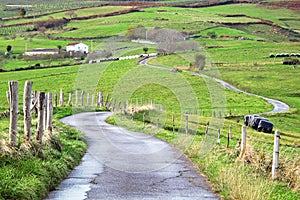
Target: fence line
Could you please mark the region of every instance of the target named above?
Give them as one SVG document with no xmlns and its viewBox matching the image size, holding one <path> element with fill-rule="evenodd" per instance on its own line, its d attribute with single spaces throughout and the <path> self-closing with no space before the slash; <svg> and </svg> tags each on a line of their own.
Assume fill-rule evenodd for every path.
<svg viewBox="0 0 300 200">
<path fill-rule="evenodd" d="M 24 87 L 23 103 L 24 119 L 24 134 L 28 142 L 32 139 L 32 120 L 31 113 L 34 107 L 37 107 L 38 123 L 37 122 L 36 140 L 41 144 L 42 144 L 44 133 L 52 134 L 53 103 L 53 99 L 56 106 L 58 102 L 58 96 L 56 92 L 55 94 L 42 92 L 37 93 L 32 91 L 32 87 L 33 83 L 29 81 L 26 81 Z M 132 106 L 132 99 L 130 99 L 130 105 L 128 99 L 123 102 L 111 97 L 108 93 L 106 96 L 105 101 L 103 101 L 103 93 L 99 91 L 96 95 L 94 94 L 86 93 L 86 102 L 84 98 L 85 90 L 81 90 L 81 105 L 78 104 L 78 88 L 75 92 L 75 106 L 86 107 L 90 107 L 104 106 L 114 112 L 120 112 L 121 116 L 126 115 L 134 119 L 135 113 L 142 112 L 142 120 L 145 128 L 146 123 L 152 123 L 158 129 L 163 126 L 163 125 L 158 116 L 152 122 L 147 120 L 147 112 L 138 108 L 144 106 L 144 101 L 150 109 L 155 109 L 160 112 L 164 112 L 162 105 L 157 104 L 150 99 L 141 99 L 136 98 L 135 107 Z M 5 92 L 10 106 L 10 124 L 9 131 L 10 145 L 15 148 L 17 144 L 18 129 L 17 125 L 18 119 L 18 81 L 11 81 L 8 83 L 9 87 L 9 91 Z M 274 140 L 274 147 L 272 171 L 272 178 L 276 178 L 276 171 L 278 167 L 279 159 L 279 146 L 280 136 L 279 131 L 276 130 Z M 185 132 L 186 135 L 193 133 L 192 125 L 195 121 L 190 121 L 188 111 L 180 117 L 185 116 L 185 129 L 181 129 L 180 131 Z M 247 135 L 246 126 L 242 126 L 242 130 L 240 150 L 240 157 L 244 156 L 246 149 L 246 141 Z M 205 136 L 212 136 L 216 137 L 216 143 L 221 145 L 221 129 L 212 129 L 217 132 L 217 136 L 209 133 L 209 123 L 207 123 L 205 127 Z M 65 106 L 64 99 L 64 94 L 62 89 L 60 89 L 59 98 L 59 106 Z M 230 125 L 228 134 L 227 135 L 227 143 L 226 147 L 229 148 L 230 141 L 232 138 L 232 125 Z M 172 131 L 175 132 L 175 117 L 173 113 L 172 118 Z M 69 93 L 68 105 L 72 105 L 72 93 Z M 202 113 L 193 108 L 192 113 Z M 218 117 L 216 112 L 212 112 L 213 117 Z M 222 117 L 223 114 L 219 112 L 219 117 Z"/>
</svg>

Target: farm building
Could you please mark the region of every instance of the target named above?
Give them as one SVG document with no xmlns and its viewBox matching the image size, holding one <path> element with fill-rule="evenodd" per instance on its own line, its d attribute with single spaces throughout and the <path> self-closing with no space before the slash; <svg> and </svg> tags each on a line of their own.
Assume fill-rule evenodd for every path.
<svg viewBox="0 0 300 200">
<path fill-rule="evenodd" d="M 52 55 L 57 54 L 59 53 L 57 48 L 53 49 L 40 48 L 36 48 L 36 49 L 25 51 L 24 55 L 30 56 L 39 55 Z"/>
<path fill-rule="evenodd" d="M 67 44 L 66 51 L 69 52 L 80 52 L 86 54 L 88 53 L 88 45 L 85 44 L 81 42 L 79 43 L 71 43 Z"/>
</svg>

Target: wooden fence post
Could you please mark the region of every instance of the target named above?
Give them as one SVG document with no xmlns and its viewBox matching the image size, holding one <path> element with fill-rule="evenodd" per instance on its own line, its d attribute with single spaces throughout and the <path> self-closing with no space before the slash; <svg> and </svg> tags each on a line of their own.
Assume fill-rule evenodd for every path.
<svg viewBox="0 0 300 200">
<path fill-rule="evenodd" d="M 78 106 L 78 89 L 76 89 L 75 92 L 75 106 Z"/>
<path fill-rule="evenodd" d="M 32 121 L 30 109 L 31 109 L 31 101 L 32 85 L 33 83 L 29 81 L 26 81 L 24 87 L 23 103 L 24 121 L 24 134 L 26 138 L 27 141 L 30 141 L 31 139 L 32 132 L 31 131 L 31 126 L 32 124 L 31 119 Z"/>
<path fill-rule="evenodd" d="M 207 122 L 206 126 L 205 135 L 208 135 L 209 126 Z"/>
<path fill-rule="evenodd" d="M 114 99 L 113 102 L 113 112 L 115 112 L 116 108 L 116 99 Z"/>
<path fill-rule="evenodd" d="M 95 95 L 94 92 L 91 96 L 91 104 L 93 108 L 95 105 Z"/>
<path fill-rule="evenodd" d="M 174 115 L 172 115 L 172 130 L 174 134 L 175 130 L 175 124 L 174 121 L 175 123 Z"/>
<path fill-rule="evenodd" d="M 246 148 L 246 137 L 247 133 L 246 130 L 246 126 L 243 125 L 242 127 L 242 131 L 241 146 L 241 151 L 240 156 L 242 157 L 244 155 Z"/>
<path fill-rule="evenodd" d="M 109 99 L 109 94 L 107 94 L 106 97 L 105 103 L 105 107 L 108 107 Z"/>
<path fill-rule="evenodd" d="M 103 107 L 104 105 L 103 93 L 101 91 L 99 95 L 100 95 L 100 107 Z"/>
<path fill-rule="evenodd" d="M 107 107 L 111 112 L 112 104 L 113 98 L 112 100 L 111 98 Z"/>
<path fill-rule="evenodd" d="M 10 143 L 12 147 L 15 147 L 17 143 L 17 131 L 18 113 L 18 82 L 16 81 L 11 81 L 8 83 L 9 87 L 9 91 L 10 97 L 9 95 L 10 103 L 10 125 L 9 129 Z"/>
<path fill-rule="evenodd" d="M 188 133 L 188 115 L 186 115 L 186 121 L 185 132 L 187 136 Z"/>
<path fill-rule="evenodd" d="M 96 107 L 100 107 L 100 92 L 98 92 L 97 95 L 96 103 Z"/>
<path fill-rule="evenodd" d="M 280 139 L 280 133 L 277 129 L 275 132 L 274 139 L 274 148 L 273 157 L 272 174 L 272 179 L 275 179 L 276 177 L 276 172 L 278 168 L 279 162 L 279 155 Z"/>
<path fill-rule="evenodd" d="M 64 94 L 62 89 L 60 89 L 60 106 L 64 106 Z"/>
<path fill-rule="evenodd" d="M 58 103 L 58 96 L 56 91 L 54 95 L 55 103 L 55 107 L 57 107 Z M 37 98 L 38 100 L 38 97 Z"/>
<path fill-rule="evenodd" d="M 220 139 L 221 131 L 219 127 L 218 132 L 218 136 L 217 143 L 220 144 Z"/>
<path fill-rule="evenodd" d="M 47 106 L 48 102 L 47 104 L 48 96 L 46 95 L 49 95 L 45 93 L 45 97 L 44 104 L 45 104 L 44 108 L 45 106 L 44 111 L 43 124 L 44 132 L 46 130 L 47 122 Z"/>
<path fill-rule="evenodd" d="M 44 131 L 43 126 L 44 109 L 45 108 L 44 106 L 45 98 L 45 94 L 44 92 L 40 92 L 38 96 L 38 122 L 37 127 L 36 140 L 40 143 L 42 143 L 42 139 Z"/>
<path fill-rule="evenodd" d="M 72 92 L 70 92 L 69 95 L 68 101 L 68 105 L 71 106 L 72 104 Z"/>
<path fill-rule="evenodd" d="M 122 109 L 121 108 L 121 101 L 119 101 L 118 106 L 118 110 Z"/>
<path fill-rule="evenodd" d="M 143 123 L 145 127 L 146 114 L 146 112 L 144 112 L 143 115 Z"/>
<path fill-rule="evenodd" d="M 86 106 L 89 107 L 90 99 L 90 93 L 87 93 L 86 102 Z"/>
<path fill-rule="evenodd" d="M 49 135 L 53 134 L 52 133 L 52 126 L 53 110 L 52 97 L 52 93 L 48 93 L 47 96 L 47 114 L 46 129 L 47 130 Z"/>
<path fill-rule="evenodd" d="M 82 89 L 81 96 L 81 107 L 84 107 L 84 91 Z"/>
<path fill-rule="evenodd" d="M 232 135 L 232 125 L 230 125 L 229 130 L 229 138 L 231 141 Z"/>
<path fill-rule="evenodd" d="M 230 142 L 230 133 L 228 133 L 227 140 L 227 146 L 225 147 L 229 148 Z"/>
</svg>

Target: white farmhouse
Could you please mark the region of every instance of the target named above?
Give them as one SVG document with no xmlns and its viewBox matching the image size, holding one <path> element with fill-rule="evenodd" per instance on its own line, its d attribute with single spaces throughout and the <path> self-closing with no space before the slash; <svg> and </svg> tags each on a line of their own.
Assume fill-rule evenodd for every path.
<svg viewBox="0 0 300 200">
<path fill-rule="evenodd" d="M 81 42 L 80 43 L 76 42 L 77 43 L 71 43 L 67 44 L 66 49 L 67 52 L 81 52 L 87 54 L 88 52 L 88 45 L 85 44 Z"/>
</svg>

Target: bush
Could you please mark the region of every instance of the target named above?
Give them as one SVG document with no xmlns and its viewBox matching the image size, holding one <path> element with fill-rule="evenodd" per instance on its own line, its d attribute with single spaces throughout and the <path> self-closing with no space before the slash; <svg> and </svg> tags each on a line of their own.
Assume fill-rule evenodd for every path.
<svg viewBox="0 0 300 200">
<path fill-rule="evenodd" d="M 212 39 L 218 38 L 217 37 L 217 36 L 215 32 L 213 31 L 209 32 L 208 31 L 207 36 L 208 36 Z"/>
<path fill-rule="evenodd" d="M 300 60 L 296 58 L 287 57 L 289 58 L 284 58 L 283 63 L 283 65 L 295 65 L 300 64 Z"/>
</svg>

